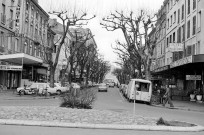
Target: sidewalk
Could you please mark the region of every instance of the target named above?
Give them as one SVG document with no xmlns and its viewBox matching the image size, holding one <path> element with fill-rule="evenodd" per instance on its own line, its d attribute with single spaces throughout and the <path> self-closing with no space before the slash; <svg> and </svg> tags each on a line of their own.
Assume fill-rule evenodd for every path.
<svg viewBox="0 0 204 135">
<path fill-rule="evenodd" d="M 165 106 L 166 108 L 173 109 L 185 110 L 189 111 L 193 111 L 204 112 L 204 103 L 193 102 L 191 101 L 186 101 L 172 100 L 173 104 L 174 104 L 174 108 L 169 107 L 169 106 L 168 102 Z M 158 107 L 163 107 L 162 104 L 158 104 L 160 105 L 152 105 Z"/>
</svg>

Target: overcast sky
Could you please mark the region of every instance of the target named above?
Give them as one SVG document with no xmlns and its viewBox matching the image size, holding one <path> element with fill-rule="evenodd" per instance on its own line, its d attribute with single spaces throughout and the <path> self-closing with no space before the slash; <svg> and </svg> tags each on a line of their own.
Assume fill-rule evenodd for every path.
<svg viewBox="0 0 204 135">
<path fill-rule="evenodd" d="M 96 18 L 92 19 L 86 27 L 90 28 L 95 37 L 94 37 L 97 44 L 98 48 L 100 54 L 104 55 L 104 59 L 113 63 L 117 61 L 117 57 L 114 53 L 111 47 L 111 43 L 114 46 L 116 40 L 118 39 L 122 41 L 124 41 L 124 39 L 121 31 L 109 32 L 105 29 L 100 26 L 101 18 L 106 16 L 108 15 L 115 10 L 132 11 L 137 12 L 141 9 L 145 9 L 147 11 L 151 13 L 158 11 L 158 10 L 161 6 L 164 0 L 39 0 L 39 3 L 46 12 L 55 10 L 58 11 L 64 10 L 73 11 L 76 7 L 76 9 L 81 11 L 85 11 L 89 14 L 93 14 L 97 16 Z"/>
</svg>

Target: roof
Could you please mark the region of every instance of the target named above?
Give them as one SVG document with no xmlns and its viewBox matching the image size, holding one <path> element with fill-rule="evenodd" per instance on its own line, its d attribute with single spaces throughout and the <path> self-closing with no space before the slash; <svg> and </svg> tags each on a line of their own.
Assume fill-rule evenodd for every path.
<svg viewBox="0 0 204 135">
<path fill-rule="evenodd" d="M 143 79 L 132 79 L 130 80 L 135 81 L 147 83 L 151 83 L 151 81 Z"/>
</svg>

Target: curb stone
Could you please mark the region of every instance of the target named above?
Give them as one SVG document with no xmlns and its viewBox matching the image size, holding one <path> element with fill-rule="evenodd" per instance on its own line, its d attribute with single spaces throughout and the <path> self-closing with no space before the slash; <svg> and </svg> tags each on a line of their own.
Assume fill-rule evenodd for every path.
<svg viewBox="0 0 204 135">
<path fill-rule="evenodd" d="M 160 105 L 153 105 L 153 104 L 150 106 L 163 108 L 169 109 L 173 109 L 182 110 L 190 111 L 203 112 L 203 111 L 192 109 L 188 108 L 174 107 L 164 107 Z"/>
<path fill-rule="evenodd" d="M 135 130 L 152 131 L 166 131 L 183 132 L 193 132 L 204 131 L 204 127 L 202 126 L 197 125 L 192 127 L 185 127 L 167 126 L 158 126 L 140 125 L 130 125 L 112 124 L 96 124 L 78 123 L 72 123 L 58 122 L 40 121 L 19 120 L 5 119 L 0 119 L 0 125 L 19 125 L 36 126 L 51 127 L 55 127 L 72 128 L 81 128 L 98 129 L 107 129 L 124 130 Z"/>
</svg>

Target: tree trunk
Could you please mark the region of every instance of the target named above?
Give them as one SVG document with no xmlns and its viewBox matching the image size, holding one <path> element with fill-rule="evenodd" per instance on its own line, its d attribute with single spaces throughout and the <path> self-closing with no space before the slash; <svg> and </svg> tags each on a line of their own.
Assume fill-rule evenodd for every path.
<svg viewBox="0 0 204 135">
<path fill-rule="evenodd" d="M 51 64 L 50 66 L 50 87 L 53 88 L 54 86 L 54 85 L 55 79 L 54 81 L 55 73 L 55 69 Z"/>
</svg>

